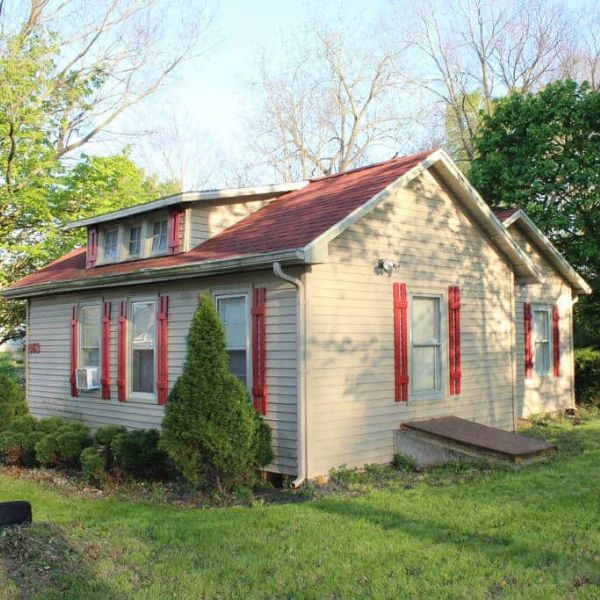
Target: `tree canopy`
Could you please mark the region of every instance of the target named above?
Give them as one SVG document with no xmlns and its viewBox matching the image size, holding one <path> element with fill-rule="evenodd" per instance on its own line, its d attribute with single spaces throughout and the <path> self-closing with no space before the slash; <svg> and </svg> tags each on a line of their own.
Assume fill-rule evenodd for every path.
<svg viewBox="0 0 600 600">
<path fill-rule="evenodd" d="M 600 219 L 600 94 L 587 83 L 579 84 L 573 81 L 559 81 L 548 85 L 537 93 L 514 93 L 495 102 L 493 112 L 484 116 L 475 143 L 477 154 L 469 172 L 470 178 L 489 203 L 496 207 L 522 207 L 563 254 L 594 287 L 593 297 L 582 298 L 577 317 L 576 339 L 578 343 L 600 343 Z"/>
</svg>

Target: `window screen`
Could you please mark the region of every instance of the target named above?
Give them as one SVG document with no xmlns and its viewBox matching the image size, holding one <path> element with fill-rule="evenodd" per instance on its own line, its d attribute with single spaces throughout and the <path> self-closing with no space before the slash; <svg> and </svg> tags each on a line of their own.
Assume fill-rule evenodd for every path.
<svg viewBox="0 0 600 600">
<path fill-rule="evenodd" d="M 224 326 L 226 339 L 226 346 L 229 357 L 229 363 L 231 372 L 237 376 L 244 384 L 247 384 L 247 356 L 248 334 L 246 296 L 240 295 L 238 296 L 227 296 L 217 297 L 217 307 L 219 316 Z"/>
<path fill-rule="evenodd" d="M 412 300 L 411 323 L 412 345 L 412 391 L 417 395 L 432 392 L 437 392 L 441 390 L 441 356 L 440 323 L 440 297 L 414 296 Z"/>
<path fill-rule="evenodd" d="M 132 392 L 153 393 L 155 385 L 155 302 L 133 302 L 131 306 L 131 366 Z"/>
</svg>

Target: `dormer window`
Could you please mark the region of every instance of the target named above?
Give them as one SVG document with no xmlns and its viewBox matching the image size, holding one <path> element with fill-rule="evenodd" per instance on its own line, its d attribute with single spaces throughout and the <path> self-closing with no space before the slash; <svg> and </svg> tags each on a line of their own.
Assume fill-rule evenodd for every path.
<svg viewBox="0 0 600 600">
<path fill-rule="evenodd" d="M 167 251 L 168 235 L 168 223 L 166 219 L 153 222 L 151 253 L 156 254 L 164 253 Z"/>
<path fill-rule="evenodd" d="M 118 229 L 114 229 L 106 231 L 104 235 L 103 254 L 103 260 L 107 262 L 114 261 L 117 259 L 118 237 Z"/>
<path fill-rule="evenodd" d="M 128 255 L 131 258 L 135 258 L 139 257 L 141 253 L 142 231 L 142 226 L 134 226 L 129 228 Z"/>
</svg>

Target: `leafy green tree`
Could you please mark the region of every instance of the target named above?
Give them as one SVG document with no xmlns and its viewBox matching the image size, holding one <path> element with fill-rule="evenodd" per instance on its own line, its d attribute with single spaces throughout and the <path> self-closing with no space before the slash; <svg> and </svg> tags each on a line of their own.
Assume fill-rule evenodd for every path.
<svg viewBox="0 0 600 600">
<path fill-rule="evenodd" d="M 469 173 L 472 181 L 489 203 L 498 208 L 517 206 L 525 210 L 547 236 L 593 287 L 593 295 L 581 298 L 576 315 L 576 344 L 581 345 L 600 345 L 600 92 L 592 89 L 588 83 L 578 84 L 573 81 L 560 81 L 548 85 L 537 93 L 515 93 L 496 101 L 493 112 L 485 116 L 475 142 L 477 154 Z"/>
<path fill-rule="evenodd" d="M 193 318 L 187 341 L 187 356 L 181 377 L 176 382 L 169 396 L 162 428 L 161 444 L 187 479 L 193 484 L 207 490 L 229 491 L 238 486 L 249 483 L 258 467 L 269 462 L 272 457 L 270 450 L 270 432 L 249 401 L 248 394 L 242 382 L 229 371 L 228 358 L 225 348 L 225 334 L 212 300 L 209 295 L 203 295 Z"/>
</svg>

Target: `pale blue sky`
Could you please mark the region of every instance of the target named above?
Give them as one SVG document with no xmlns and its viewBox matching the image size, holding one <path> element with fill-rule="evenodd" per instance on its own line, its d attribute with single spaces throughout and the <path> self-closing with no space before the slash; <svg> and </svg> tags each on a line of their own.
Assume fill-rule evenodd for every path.
<svg viewBox="0 0 600 600">
<path fill-rule="evenodd" d="M 252 89 L 249 82 L 255 69 L 257 53 L 262 49 L 267 57 L 277 61 L 280 41 L 302 27 L 313 5 L 324 11 L 328 19 L 335 19 L 341 5 L 345 14 L 373 22 L 390 13 L 391 0 L 334 0 L 324 3 L 315 4 L 314 0 L 222 0 L 214 5 L 214 21 L 207 34 L 208 51 L 202 56 L 188 62 L 168 81 L 160 92 L 124 116 L 119 126 L 133 135 L 114 138 L 110 143 L 97 146 L 98 151 L 112 151 L 126 143 L 134 143 L 134 157 L 149 169 L 165 175 L 163 158 L 154 150 L 163 143 L 153 136 L 141 137 L 135 134 L 142 128 L 157 131 L 176 121 L 178 125 L 185 153 L 192 162 L 197 161 L 197 172 L 209 172 L 211 168 L 209 157 L 216 149 L 227 155 L 234 155 L 242 133 L 242 120 L 253 105 Z M 599 6 L 595 0 L 563 0 L 564 8 L 571 10 L 580 9 L 582 5 Z"/>
</svg>

